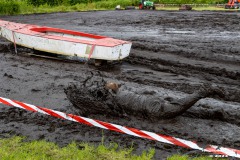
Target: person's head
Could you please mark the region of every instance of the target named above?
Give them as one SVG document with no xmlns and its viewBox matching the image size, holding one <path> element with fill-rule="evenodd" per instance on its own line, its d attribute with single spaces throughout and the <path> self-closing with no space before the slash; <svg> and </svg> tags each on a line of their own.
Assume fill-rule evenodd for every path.
<svg viewBox="0 0 240 160">
<path fill-rule="evenodd" d="M 105 86 L 106 89 L 110 89 L 116 93 L 121 86 L 121 84 L 119 84 L 112 82 L 107 82 Z"/>
</svg>

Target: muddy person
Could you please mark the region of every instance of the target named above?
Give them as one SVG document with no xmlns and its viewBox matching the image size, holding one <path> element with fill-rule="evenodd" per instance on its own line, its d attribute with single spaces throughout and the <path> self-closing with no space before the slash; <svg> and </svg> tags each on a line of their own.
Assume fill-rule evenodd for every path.
<svg viewBox="0 0 240 160">
<path fill-rule="evenodd" d="M 141 87 L 142 88 L 135 88 L 130 86 L 122 85 L 122 86 L 116 82 L 106 81 L 102 78 L 94 76 L 92 74 L 88 77 L 84 81 L 79 84 L 71 84 L 64 90 L 68 98 L 73 105 L 80 110 L 81 114 L 85 115 L 94 114 L 105 114 L 121 116 L 132 115 L 139 117 L 146 118 L 153 120 L 173 118 L 184 113 L 188 109 L 193 106 L 196 102 L 203 98 L 210 97 L 217 95 L 222 97 L 224 95 L 222 91 L 218 87 L 214 87 L 210 85 L 203 85 L 198 91 L 191 94 L 183 98 L 178 99 L 171 97 L 162 97 L 157 91 Z"/>
</svg>

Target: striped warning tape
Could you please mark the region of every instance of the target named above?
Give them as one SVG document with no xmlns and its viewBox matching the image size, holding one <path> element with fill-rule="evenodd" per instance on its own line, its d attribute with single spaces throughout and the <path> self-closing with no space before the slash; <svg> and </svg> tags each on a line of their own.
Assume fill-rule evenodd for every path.
<svg viewBox="0 0 240 160">
<path fill-rule="evenodd" d="M 57 111 L 41 107 L 25 103 L 14 100 L 11 100 L 6 98 L 0 97 L 0 103 L 10 106 L 12 106 L 30 111 L 37 112 L 51 116 L 76 122 L 91 126 L 99 127 L 100 128 L 117 132 L 143 138 L 157 141 L 170 144 L 187 148 L 199 150 L 203 152 L 207 152 L 226 156 L 230 156 L 240 158 L 240 150 L 212 145 L 208 145 L 204 148 L 200 147 L 196 142 L 185 140 L 182 139 L 155 133 L 147 131 L 127 127 L 114 124 L 88 118 L 75 115 L 71 114 L 67 114 L 62 112 Z"/>
</svg>

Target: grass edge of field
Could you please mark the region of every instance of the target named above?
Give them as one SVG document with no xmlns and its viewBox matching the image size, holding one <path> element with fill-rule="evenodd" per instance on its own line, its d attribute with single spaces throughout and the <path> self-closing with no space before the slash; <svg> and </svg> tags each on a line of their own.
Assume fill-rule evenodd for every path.
<svg viewBox="0 0 240 160">
<path fill-rule="evenodd" d="M 88 160 L 92 160 L 96 159 L 101 160 L 113 160 L 117 159 L 132 160 L 147 160 L 154 159 L 155 150 L 151 148 L 147 151 L 143 151 L 140 155 L 133 154 L 134 149 L 132 146 L 123 148 L 116 143 L 105 144 L 102 142 L 97 146 L 88 143 L 74 142 L 69 143 L 66 147 L 60 147 L 56 144 L 52 142 L 48 142 L 44 140 L 40 140 L 28 141 L 27 138 L 22 137 L 18 136 L 14 136 L 9 138 L 0 138 L 0 160 L 10 160 L 25 159 L 43 160 L 41 159 L 47 160 L 56 159 L 60 160 L 75 159 L 82 160 L 80 159 Z M 212 157 L 202 156 L 191 157 L 187 155 L 176 154 L 166 158 L 169 160 L 209 160 L 213 159 Z"/>
</svg>

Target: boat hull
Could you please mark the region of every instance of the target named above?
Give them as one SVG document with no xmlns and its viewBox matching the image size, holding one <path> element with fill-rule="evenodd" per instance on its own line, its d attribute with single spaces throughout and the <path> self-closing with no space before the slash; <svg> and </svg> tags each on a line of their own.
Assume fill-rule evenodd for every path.
<svg viewBox="0 0 240 160">
<path fill-rule="evenodd" d="M 82 36 L 78 36 L 82 33 L 73 31 L 51 28 L 45 28 L 37 26 L 32 25 L 27 25 L 10 22 L 4 21 L 0 21 L 0 32 L 1 36 L 14 43 L 19 45 L 37 50 L 68 56 L 76 56 L 81 58 L 92 59 L 109 60 L 111 61 L 116 60 L 120 60 L 128 56 L 129 56 L 130 51 L 132 43 L 127 41 L 118 40 L 111 38 L 101 36 L 97 36 L 89 34 Z M 41 31 L 35 31 L 39 29 Z M 54 30 L 54 32 L 51 31 Z"/>
</svg>

